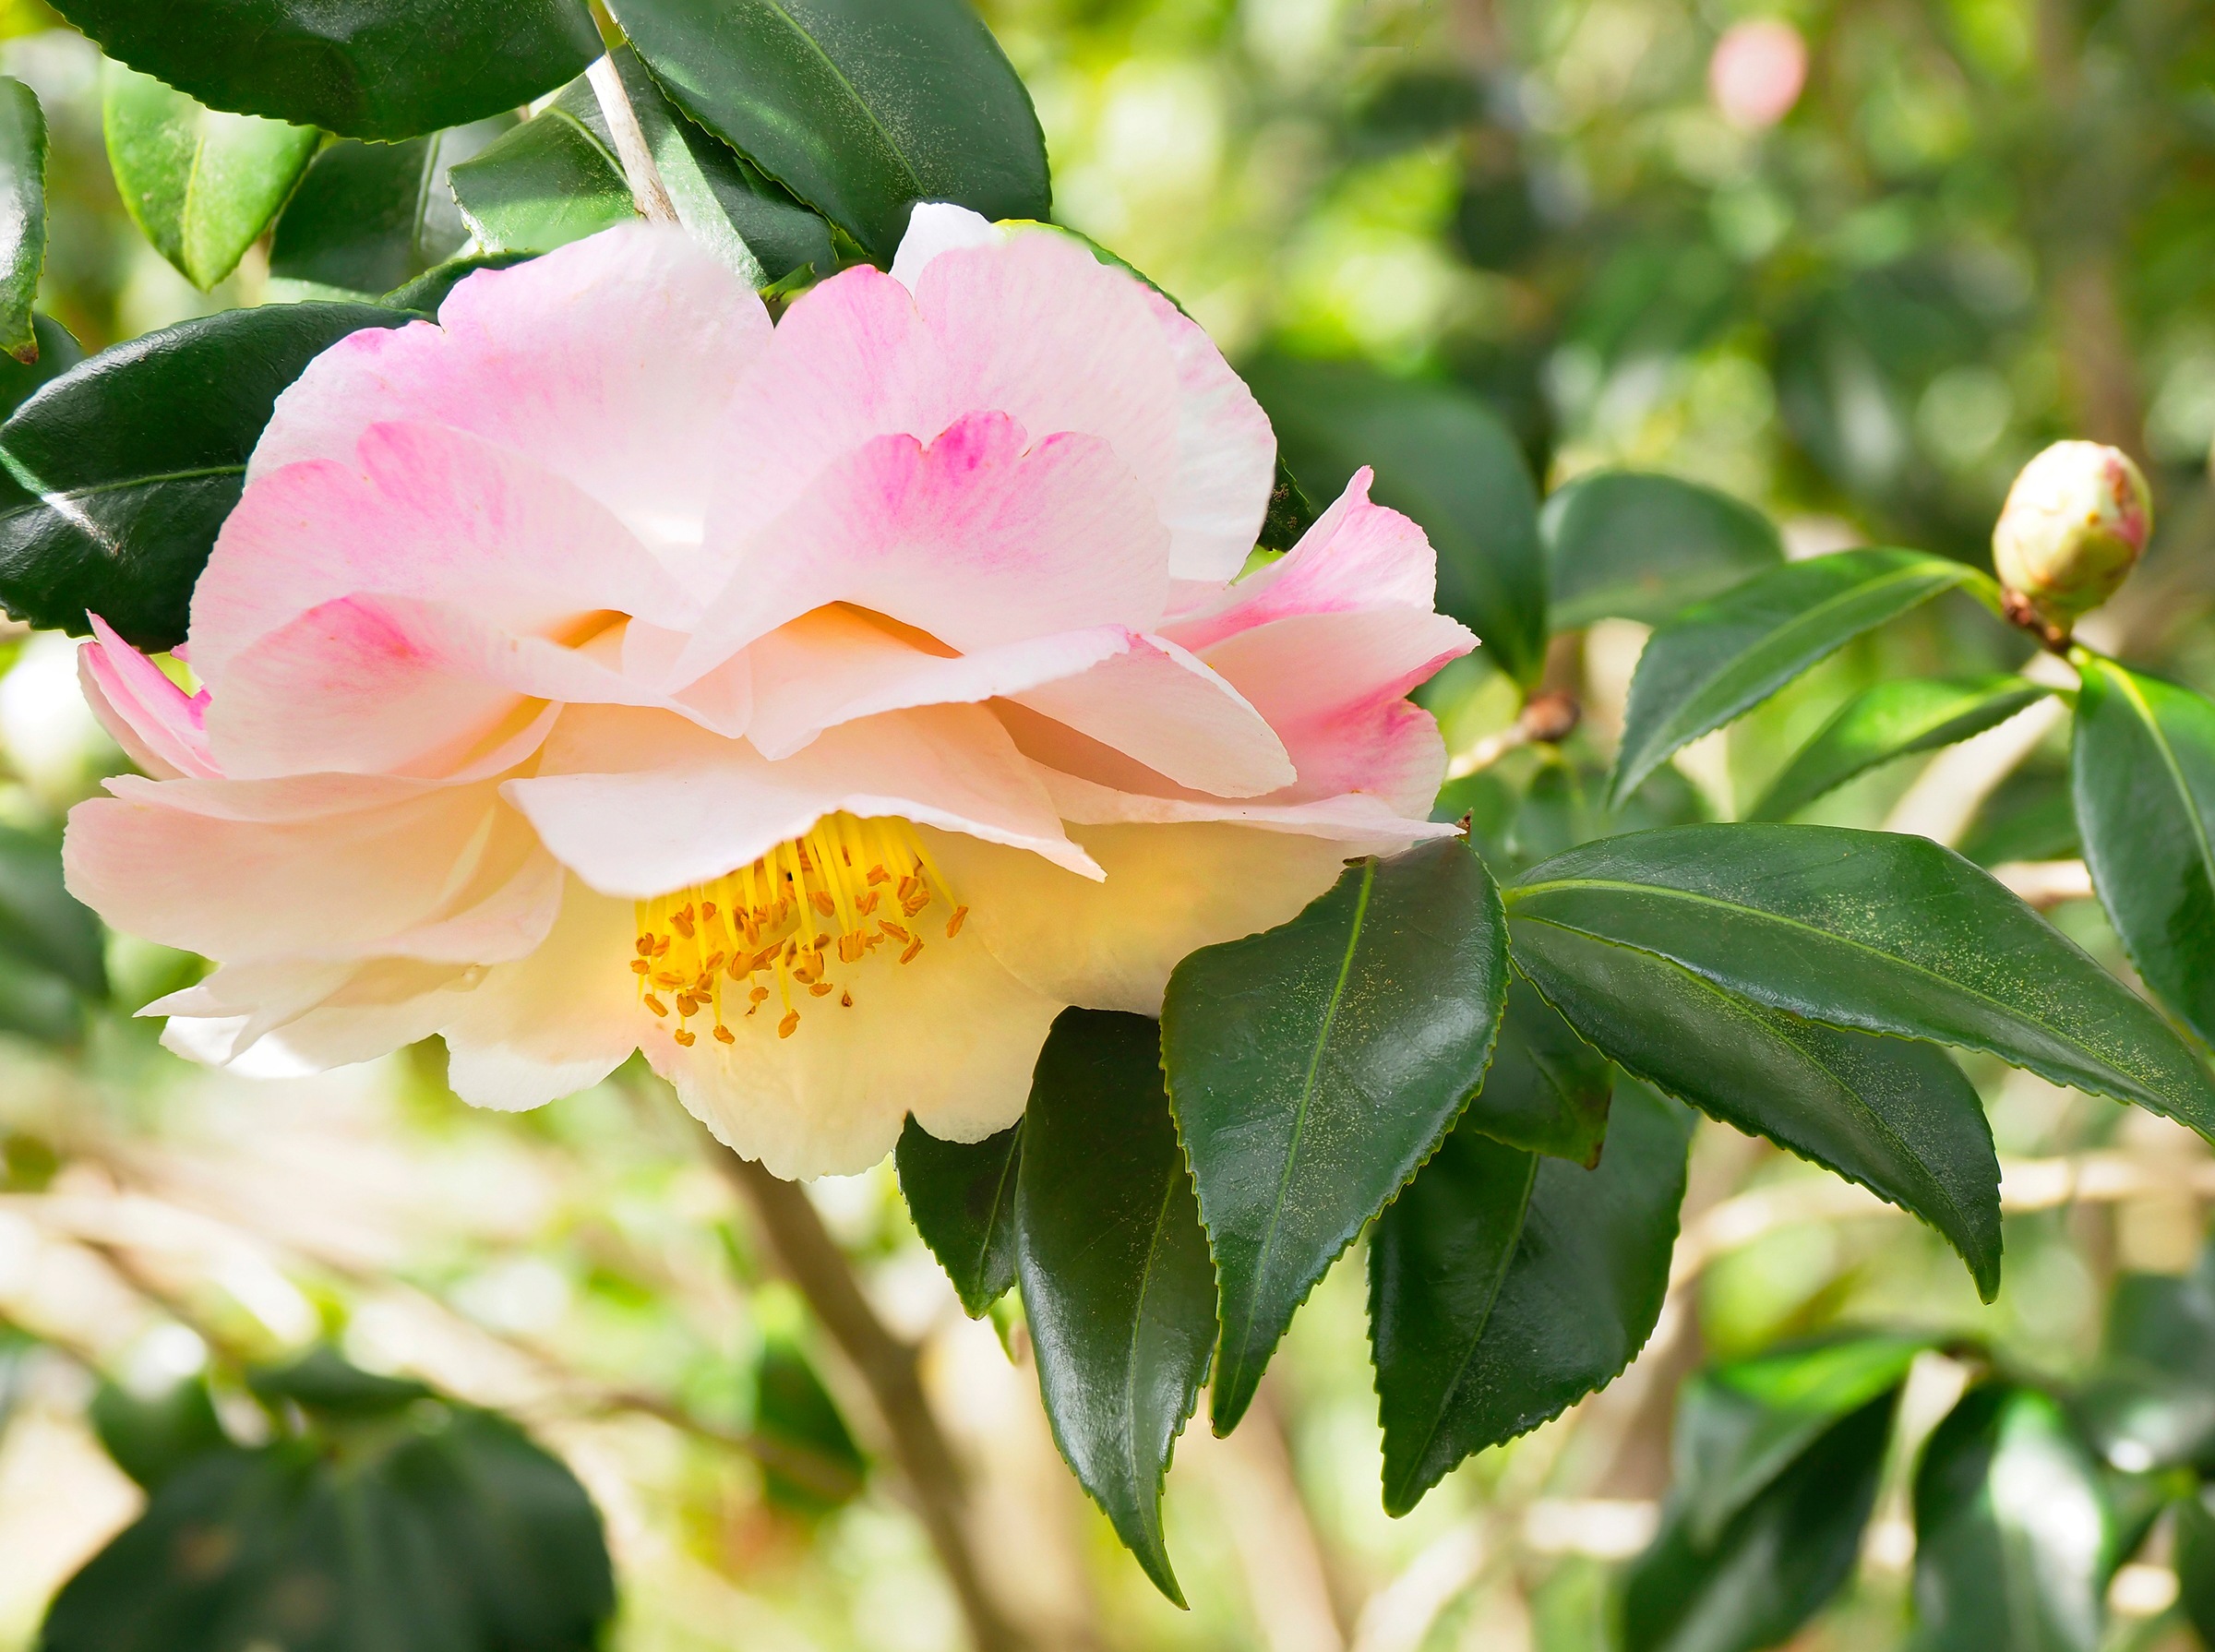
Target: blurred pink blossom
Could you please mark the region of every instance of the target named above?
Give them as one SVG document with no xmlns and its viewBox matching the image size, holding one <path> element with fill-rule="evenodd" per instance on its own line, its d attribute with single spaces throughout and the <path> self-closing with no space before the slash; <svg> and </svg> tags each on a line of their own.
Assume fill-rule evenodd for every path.
<svg viewBox="0 0 2215 1652">
<path fill-rule="evenodd" d="M 1708 84 L 1714 101 L 1729 124 L 1744 130 L 1763 130 L 1777 124 L 1793 108 L 1804 86 L 1808 65 L 1806 45 L 1798 31 L 1789 23 L 1771 17 L 1742 21 L 1724 31 L 1709 61 Z"/>
</svg>

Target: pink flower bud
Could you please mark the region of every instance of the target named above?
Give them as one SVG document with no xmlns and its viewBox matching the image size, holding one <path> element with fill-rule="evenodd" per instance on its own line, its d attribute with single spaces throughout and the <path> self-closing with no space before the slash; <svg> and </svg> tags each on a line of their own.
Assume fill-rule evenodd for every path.
<svg viewBox="0 0 2215 1652">
<path fill-rule="evenodd" d="M 2148 482 L 2130 458 L 2115 448 L 2073 439 L 2053 444 L 2024 467 L 2009 491 L 1994 534 L 1994 566 L 2004 587 L 2046 623 L 2064 635 L 2077 617 L 2107 601 L 2122 584 L 2143 552 L 2151 532 L 2151 501 Z"/>
<path fill-rule="evenodd" d="M 1808 66 L 1807 48 L 1799 32 L 1789 23 L 1774 18 L 1746 20 L 1728 29 L 1718 42 L 1708 66 L 1709 92 L 1728 123 L 1745 131 L 1760 131 L 1777 124 L 1793 108 L 1803 88 Z"/>
</svg>

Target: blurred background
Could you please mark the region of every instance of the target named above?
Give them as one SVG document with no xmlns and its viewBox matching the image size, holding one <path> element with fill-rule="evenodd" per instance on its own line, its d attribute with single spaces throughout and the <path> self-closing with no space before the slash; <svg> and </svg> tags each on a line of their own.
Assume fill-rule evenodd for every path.
<svg viewBox="0 0 2215 1652">
<path fill-rule="evenodd" d="M 2084 435 L 2130 449 L 2154 480 L 2160 533 L 2125 594 L 2082 628 L 2099 645 L 2214 691 L 2215 12 L 2201 0 L 1839 0 L 1753 8 L 1719 0 L 988 0 L 984 10 L 1035 96 L 1053 159 L 1058 213 L 1172 291 L 1253 374 L 1287 435 L 1351 405 L 1379 378 L 1424 380 L 1486 402 L 1514 431 L 1542 491 L 1601 465 L 1634 465 L 1704 481 L 1774 516 L 1794 554 L 1898 543 L 1980 560 L 2013 472 L 2050 439 Z M 928 1652 L 967 1645 L 961 1610 L 896 1474 L 867 1389 L 775 1268 L 748 1205 L 659 1084 L 639 1072 L 521 1118 L 472 1112 L 446 1091 L 438 1047 L 326 1076 L 210 1074 L 168 1057 L 128 1009 L 193 976 L 198 960 L 88 933 L 95 962 L 57 976 L 0 946 L 0 1649 L 29 1646 L 52 1590 L 141 1506 L 85 1417 L 100 1375 L 150 1393 L 210 1363 L 273 1358 L 328 1336 L 371 1370 L 409 1371 L 520 1419 L 584 1479 L 606 1519 L 623 1587 L 620 1652 L 739 1647 Z M 2215 1165 L 2184 1130 L 1995 1066 L 1981 1074 L 2007 1176 L 2006 1286 L 1989 1309 L 1932 1234 L 1841 1183 L 1713 1124 L 1699 1138 L 1669 1310 L 1630 1376 L 1530 1437 L 1467 1463 L 1404 1521 L 1383 1515 L 1359 1248 L 1318 1289 L 1236 1437 L 1187 1433 L 1168 1484 L 1167 1529 L 1192 1611 L 1162 1602 L 1055 1457 L 1018 1323 L 968 1321 L 908 1223 L 890 1166 L 808 1190 L 878 1319 L 921 1348 L 921 1380 L 970 1481 L 971 1541 L 988 1586 L 1040 1647 L 1598 1652 L 1612 1574 L 1652 1532 L 1676 1384 L 1701 1363 L 1838 1325 L 1906 1323 L 1988 1337 L 2021 1368 L 2067 1380 L 2095 1358 L 2108 1286 L 2120 1270 L 2182 1271 L 2199 1251 Z M 260 249 L 211 294 L 195 292 L 126 220 L 102 149 L 99 54 L 34 0 L 4 0 L 0 69 L 33 86 L 52 124 L 51 238 L 42 303 L 90 351 L 194 314 L 278 298 Z M 1831 796 L 1812 818 L 1931 832 L 1990 865 L 2073 856 L 2055 721 L 2033 715 L 1952 752 L 1881 770 Z M 1949 599 L 1854 646 L 1676 765 L 1690 809 L 1730 819 L 1845 697 L 1884 675 L 2013 668 L 2026 645 L 1964 599 Z M 67 640 L 16 634 L 0 645 L 0 920 L 38 905 L 37 846 L 121 760 L 80 706 Z M 1570 791 L 1607 756 L 1644 629 L 1614 618 L 1556 640 L 1549 677 L 1585 698 L 1586 726 L 1561 755 L 1518 752 L 1500 772 L 1557 764 Z M 1854 1585 L 1794 1646 L 1886 1648 L 1903 1634 L 1910 1542 L 1896 1464 Z M 1456 753 L 1474 750 L 1515 712 L 1505 679 L 1465 661 L 1427 691 Z M 2184 1646 L 2159 1546 L 2115 1582 L 2115 1644 Z M 2119 963 L 2098 907 L 2064 876 L 2040 894 L 2068 934 Z M 1926 1360 L 1907 1399 L 1909 1442 L 1951 1402 L 1960 1368 Z M 851 1470 L 802 1485 L 772 1471 L 782 1441 Z"/>
</svg>

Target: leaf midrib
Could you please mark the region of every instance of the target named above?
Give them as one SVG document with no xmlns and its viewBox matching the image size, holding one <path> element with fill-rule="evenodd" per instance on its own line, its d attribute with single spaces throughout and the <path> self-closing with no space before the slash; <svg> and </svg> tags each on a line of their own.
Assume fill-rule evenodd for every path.
<svg viewBox="0 0 2215 1652">
<path fill-rule="evenodd" d="M 2102 664 L 2102 675 L 2117 685 L 2141 720 L 2158 749 L 2185 811 L 2194 829 L 2193 835 L 2203 878 L 2208 881 L 2211 897 L 2215 897 L 2215 844 L 2210 844 L 2207 821 L 2163 726 L 2143 696 L 2132 673 Z"/>
<path fill-rule="evenodd" d="M 991 1252 L 1002 1209 L 1012 1196 L 1013 1185 L 1020 1164 L 1022 1120 L 1014 1126 L 1015 1137 L 1005 1155 L 972 1268 L 973 1275 L 982 1282 L 985 1265 Z"/>
<path fill-rule="evenodd" d="M 1243 1374 L 1261 1303 L 1262 1292 L 1275 1233 L 1279 1227 L 1324 1051 L 1328 1046 L 1337 1010 L 1343 1000 L 1374 882 L 1377 862 L 1373 856 L 1364 862 L 1362 879 L 1336 980 L 1317 1035 L 1299 1096 L 1276 1197 L 1254 1254 L 1253 1288 L 1237 1353 L 1237 1364 L 1227 1367 L 1221 1385 L 1226 1392 L 1234 1392 Z"/>
<path fill-rule="evenodd" d="M 2048 1023 L 2029 1017 L 1999 1000 L 1920 964 L 1883 951 L 1867 942 L 1765 909 L 1666 886 L 1601 879 L 1568 879 L 1516 887 L 1503 892 L 1503 901 L 1512 904 L 1516 897 L 1560 890 L 1589 890 L 1643 894 L 1742 914 L 1838 944 L 1955 991 L 2005 1016 L 2034 1025 L 2069 1048 L 2076 1049 L 2152 1092 L 2150 1084 Z M 1591 936 L 1595 940 L 1662 957 L 1669 955 L 1577 925 L 1527 915 L 1524 921 L 1550 923 L 1557 928 Z M 1694 967 L 1672 957 L 1684 968 Z"/>
<path fill-rule="evenodd" d="M 760 0 L 761 4 L 794 31 L 820 61 L 879 136 L 912 187 L 911 198 L 918 198 L 924 186 L 906 155 L 865 97 L 817 39 L 792 16 L 781 0 Z"/>
<path fill-rule="evenodd" d="M 1131 1330 L 1128 1347 L 1122 1412 L 1124 1419 L 1123 1437 L 1128 1483 L 1133 1494 L 1136 1512 L 1150 1540 L 1157 1550 L 1162 1550 L 1157 1501 L 1147 1496 L 1138 1460 L 1137 1396 L 1141 1332 L 1146 1318 L 1146 1304 L 1162 1247 L 1164 1231 L 1183 1165 L 1173 1153 L 1159 1203 L 1153 1222 L 1131 1317 Z M 1166 1550 L 1162 1556 L 1166 1567 Z"/>
</svg>

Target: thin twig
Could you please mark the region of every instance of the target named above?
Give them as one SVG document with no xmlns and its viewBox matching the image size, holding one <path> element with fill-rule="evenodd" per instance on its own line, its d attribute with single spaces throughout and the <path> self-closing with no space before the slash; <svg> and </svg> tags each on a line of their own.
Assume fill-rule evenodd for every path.
<svg viewBox="0 0 2215 1652">
<path fill-rule="evenodd" d="M 611 54 L 594 61 L 587 70 L 587 78 L 595 95 L 638 209 L 649 221 L 681 228 L 679 216 L 653 156 L 638 115 Z"/>
</svg>

